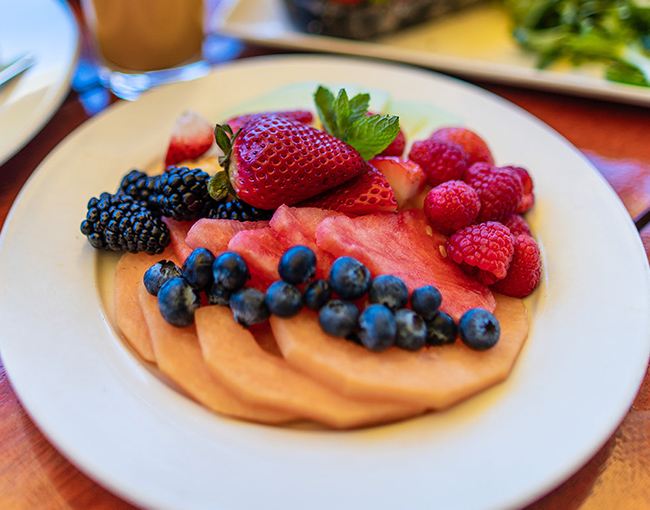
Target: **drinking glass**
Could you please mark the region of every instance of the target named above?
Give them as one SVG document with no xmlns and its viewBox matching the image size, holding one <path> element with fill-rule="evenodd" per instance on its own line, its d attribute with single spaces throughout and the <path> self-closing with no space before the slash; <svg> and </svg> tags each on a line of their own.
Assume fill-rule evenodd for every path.
<svg viewBox="0 0 650 510">
<path fill-rule="evenodd" d="M 144 91 L 152 87 L 166 83 L 193 79 L 208 74 L 211 65 L 203 56 L 203 44 L 209 12 L 210 1 L 196 0 L 82 0 L 83 14 L 95 47 L 99 64 L 99 76 L 101 83 L 119 97 L 127 99 L 135 99 Z"/>
</svg>

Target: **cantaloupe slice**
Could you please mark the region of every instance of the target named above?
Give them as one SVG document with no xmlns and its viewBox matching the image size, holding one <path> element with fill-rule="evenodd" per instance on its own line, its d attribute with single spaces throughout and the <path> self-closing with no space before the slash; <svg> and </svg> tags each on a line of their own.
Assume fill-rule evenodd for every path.
<svg viewBox="0 0 650 510">
<path fill-rule="evenodd" d="M 115 272 L 115 322 L 125 338 L 143 360 L 150 362 L 155 362 L 155 356 L 151 340 L 145 320 L 140 307 L 137 290 L 143 276 L 147 269 L 160 260 L 173 256 L 173 251 L 168 248 L 163 254 L 152 256 L 142 252 L 134 254 L 130 253 L 125 253 L 118 262 Z"/>
<path fill-rule="evenodd" d="M 428 347 L 416 352 L 410 352 L 394 347 L 379 353 L 369 351 L 353 342 L 327 335 L 318 324 L 317 313 L 305 310 L 293 318 L 283 319 L 275 316 L 271 318 L 271 325 L 280 349 L 290 365 L 342 393 L 353 397 L 389 400 L 425 406 L 429 409 L 441 410 L 449 407 L 473 395 L 502 381 L 508 376 L 528 333 L 528 322 L 525 307 L 521 300 L 497 295 L 496 315 L 502 327 L 501 339 L 493 349 L 481 352 L 473 351 L 457 340 L 454 344 L 437 347 Z"/>
<path fill-rule="evenodd" d="M 213 374 L 239 396 L 247 401 L 266 405 L 289 412 L 297 413 L 315 421 L 337 428 L 351 428 L 392 421 L 420 414 L 423 410 L 423 406 L 390 403 L 347 398 L 295 370 L 284 360 L 266 352 L 257 344 L 251 332 L 236 323 L 229 308 L 215 305 L 198 309 L 195 315 L 196 326 L 204 357 Z"/>
<path fill-rule="evenodd" d="M 194 325 L 184 328 L 177 328 L 167 323 L 160 314 L 156 298 L 148 293 L 141 283 L 137 292 L 145 319 L 149 329 L 159 369 L 198 402 L 219 413 L 246 420 L 271 424 L 280 424 L 296 420 L 297 416 L 293 413 L 275 410 L 265 406 L 248 403 L 239 398 L 213 377 L 204 361 Z"/>
</svg>

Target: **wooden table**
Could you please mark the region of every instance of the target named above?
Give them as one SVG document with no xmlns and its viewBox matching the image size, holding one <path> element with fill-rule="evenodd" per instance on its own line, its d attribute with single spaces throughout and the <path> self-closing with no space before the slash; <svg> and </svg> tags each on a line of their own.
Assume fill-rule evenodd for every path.
<svg viewBox="0 0 650 510">
<path fill-rule="evenodd" d="M 619 194 L 633 217 L 650 205 L 650 109 L 484 83 L 476 83 L 527 110 L 549 124 L 579 148 L 590 152 L 591 157 Z M 103 489 L 60 455 L 36 427 L 17 399 L 0 360 L 0 508 L 33 509 L 128 509 L 132 506 Z M 537 502 L 529 506 L 527 510 L 583 509 L 632 510 L 650 509 L 650 376 L 646 373 L 645 381 L 632 407 L 618 429 L 601 450 L 579 471 L 562 485 Z M 23 184 L 42 160 L 64 137 L 90 117 L 80 101 L 80 94 L 72 90 L 61 106 L 41 132 L 10 160 L 0 167 L 0 228 L 4 222 L 11 206 Z M 239 58 L 274 52 L 270 48 L 243 45 Z M 641 233 L 650 254 L 650 228 Z M 72 1 L 72 5 L 78 14 L 78 2 Z"/>
</svg>

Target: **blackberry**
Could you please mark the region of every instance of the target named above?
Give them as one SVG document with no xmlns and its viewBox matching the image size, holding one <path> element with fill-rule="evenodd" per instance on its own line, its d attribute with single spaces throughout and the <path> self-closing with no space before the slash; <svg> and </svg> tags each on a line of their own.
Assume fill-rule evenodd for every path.
<svg viewBox="0 0 650 510">
<path fill-rule="evenodd" d="M 132 170 L 123 177 L 121 181 L 118 193 L 123 193 L 132 197 L 137 200 L 147 204 L 154 193 L 155 181 L 156 177 L 150 177 L 146 174 L 138 170 Z"/>
<path fill-rule="evenodd" d="M 110 251 L 128 251 L 132 253 L 143 251 L 153 255 L 162 253 L 171 240 L 170 232 L 159 216 L 142 205 L 139 201 L 128 195 L 120 193 L 114 195 L 104 192 L 98 198 L 92 197 L 88 203 L 86 219 L 81 223 L 80 230 L 86 236 L 93 247 Z"/>
<path fill-rule="evenodd" d="M 149 201 L 150 207 L 158 209 L 162 215 L 181 221 L 192 221 L 203 217 L 206 202 L 214 201 L 209 195 L 207 185 L 209 175 L 201 169 L 190 169 L 186 167 L 169 167 L 164 173 L 154 178 L 154 192 Z"/>
<path fill-rule="evenodd" d="M 273 215 L 273 211 L 253 207 L 249 205 L 241 200 L 236 198 L 231 200 L 220 202 L 213 201 L 214 205 L 208 208 L 204 213 L 205 217 L 219 219 L 226 219 L 240 221 L 265 221 L 270 219 Z"/>
</svg>

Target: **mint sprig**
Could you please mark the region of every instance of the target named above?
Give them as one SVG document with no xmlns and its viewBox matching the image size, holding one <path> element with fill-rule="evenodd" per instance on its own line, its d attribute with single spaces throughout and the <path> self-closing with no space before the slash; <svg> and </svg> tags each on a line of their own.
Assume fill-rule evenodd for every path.
<svg viewBox="0 0 650 510">
<path fill-rule="evenodd" d="M 341 89 L 336 97 L 325 87 L 319 86 L 314 96 L 317 112 L 325 130 L 329 134 L 347 143 L 356 149 L 366 161 L 381 153 L 397 136 L 399 132 L 399 117 L 388 115 L 367 115 L 370 98 L 369 94 L 359 94 L 349 99 L 345 89 Z"/>
</svg>

